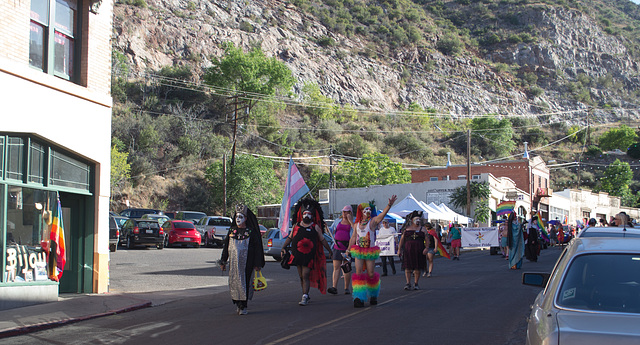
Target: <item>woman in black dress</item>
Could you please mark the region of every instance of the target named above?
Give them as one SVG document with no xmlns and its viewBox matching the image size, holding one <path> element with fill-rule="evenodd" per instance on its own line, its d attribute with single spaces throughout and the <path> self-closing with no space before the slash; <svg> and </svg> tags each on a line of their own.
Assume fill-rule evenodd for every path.
<svg viewBox="0 0 640 345">
<path fill-rule="evenodd" d="M 420 290 L 418 283 L 421 271 L 425 269 L 426 260 L 426 256 L 428 249 L 428 244 L 425 244 L 427 234 L 426 230 L 422 225 L 422 218 L 423 212 L 415 211 L 407 215 L 402 230 L 402 236 L 399 242 L 399 252 L 402 262 L 402 267 L 405 272 L 406 284 L 404 290 Z M 412 272 L 414 279 L 414 284 L 412 288 L 410 280 Z"/>
</svg>

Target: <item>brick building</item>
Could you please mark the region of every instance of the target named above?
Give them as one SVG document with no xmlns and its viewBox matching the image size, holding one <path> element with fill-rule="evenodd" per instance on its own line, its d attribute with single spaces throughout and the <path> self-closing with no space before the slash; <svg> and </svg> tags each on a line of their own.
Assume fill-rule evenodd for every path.
<svg viewBox="0 0 640 345">
<path fill-rule="evenodd" d="M 514 181 L 517 188 L 524 191 L 529 194 L 530 204 L 534 210 L 540 210 L 543 216 L 548 218 L 549 206 L 549 198 L 552 194 L 552 190 L 549 187 L 549 171 L 543 159 L 538 156 L 528 159 L 514 160 L 471 165 L 471 181 L 480 180 L 482 174 L 487 173 L 497 177 L 507 177 Z M 413 183 L 429 181 L 467 180 L 467 165 L 451 165 L 444 167 L 436 167 L 413 169 L 411 173 Z"/>
<path fill-rule="evenodd" d="M 4 25 L 0 37 L 0 91 L 3 107 L 0 128 L 0 259 L 2 274 L 0 278 L 0 309 L 7 309 L 25 305 L 57 300 L 59 292 L 84 293 L 108 292 L 109 242 L 108 213 L 110 186 L 111 98 L 110 94 L 111 68 L 111 44 L 113 0 L 24 0 L 20 1 L 0 1 L 0 22 Z M 41 245 L 47 237 L 50 216 L 57 203 L 58 194 L 61 202 L 67 257 L 63 275 L 59 282 L 48 279 L 45 273 L 47 263 Z"/>
</svg>

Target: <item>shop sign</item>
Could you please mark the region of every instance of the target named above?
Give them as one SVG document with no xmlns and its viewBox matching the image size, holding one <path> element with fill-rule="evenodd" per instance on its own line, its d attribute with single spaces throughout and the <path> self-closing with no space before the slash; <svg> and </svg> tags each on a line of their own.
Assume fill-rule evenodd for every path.
<svg viewBox="0 0 640 345">
<path fill-rule="evenodd" d="M 41 249 L 29 246 L 19 245 L 11 245 L 6 247 L 6 265 L 4 275 L 4 282 L 19 282 L 42 281 L 48 280 L 46 267 L 47 263 L 46 253 Z"/>
</svg>

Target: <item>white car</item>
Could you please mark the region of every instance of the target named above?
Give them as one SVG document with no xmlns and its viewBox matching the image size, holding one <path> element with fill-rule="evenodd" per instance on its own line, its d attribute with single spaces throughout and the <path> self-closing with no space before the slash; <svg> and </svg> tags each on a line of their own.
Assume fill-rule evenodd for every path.
<svg viewBox="0 0 640 345">
<path fill-rule="evenodd" d="M 222 245 L 232 223 L 232 219 L 228 217 L 218 216 L 206 216 L 197 221 L 195 225 L 197 230 L 201 233 L 205 247 L 211 247 L 215 245 Z"/>
<path fill-rule="evenodd" d="M 640 228 L 628 227 L 587 227 L 580 232 L 577 237 L 613 237 L 636 238 L 640 238 Z"/>
<path fill-rule="evenodd" d="M 565 345 L 640 344 L 640 238 L 627 238 L 583 237 L 574 239 L 566 248 L 558 260 L 551 274 L 527 272 L 523 274 L 523 284 L 544 287 L 535 300 L 528 322 L 526 344 Z"/>
</svg>

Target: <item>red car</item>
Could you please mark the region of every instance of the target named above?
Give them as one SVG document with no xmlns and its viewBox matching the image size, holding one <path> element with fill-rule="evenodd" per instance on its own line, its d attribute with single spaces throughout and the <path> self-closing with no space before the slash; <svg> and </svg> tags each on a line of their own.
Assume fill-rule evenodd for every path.
<svg viewBox="0 0 640 345">
<path fill-rule="evenodd" d="M 180 244 L 183 246 L 188 245 L 192 245 L 196 248 L 200 248 L 201 239 L 201 235 L 192 222 L 184 220 L 171 220 L 166 222 L 162 225 L 165 235 L 165 247 L 170 247 L 176 244 Z"/>
</svg>

